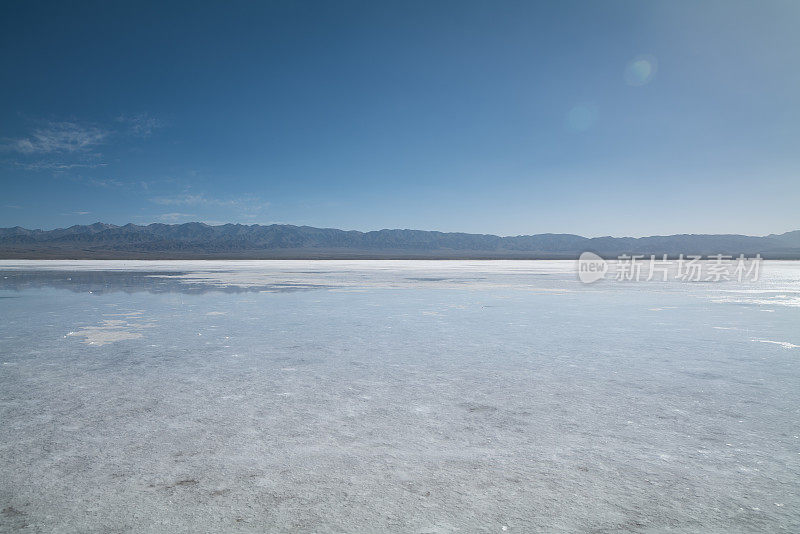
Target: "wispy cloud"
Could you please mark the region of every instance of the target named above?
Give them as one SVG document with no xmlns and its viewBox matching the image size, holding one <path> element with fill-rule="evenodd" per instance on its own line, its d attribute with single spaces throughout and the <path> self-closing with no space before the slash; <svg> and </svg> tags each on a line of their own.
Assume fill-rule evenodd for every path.
<svg viewBox="0 0 800 534">
<path fill-rule="evenodd" d="M 193 214 L 182 213 L 176 212 L 172 212 L 168 213 L 165 213 L 157 216 L 157 220 L 164 222 L 170 223 L 174 223 L 182 221 L 186 221 L 192 218 L 197 217 Z"/>
<path fill-rule="evenodd" d="M 36 126 L 26 136 L 0 139 L 0 151 L 16 153 L 15 161 L 3 162 L 33 172 L 49 171 L 56 173 L 65 173 L 75 169 L 91 169 L 108 166 L 101 159 L 100 147 L 129 142 L 134 138 L 144 138 L 150 136 L 154 130 L 165 126 L 165 122 L 147 113 L 140 113 L 132 115 L 120 115 L 114 124 L 96 124 L 73 120 L 67 121 L 36 121 Z"/>
<path fill-rule="evenodd" d="M 41 161 L 37 161 L 33 162 L 14 162 L 14 165 L 32 171 L 65 171 L 77 168 L 95 168 L 104 167 L 108 165 L 107 163 L 68 163 Z"/>
<path fill-rule="evenodd" d="M 192 206 L 217 204 L 218 200 L 216 199 L 209 199 L 203 195 L 183 193 L 178 195 L 162 196 L 154 197 L 149 200 L 152 202 L 161 205 L 183 205 Z"/>
<path fill-rule="evenodd" d="M 159 216 L 159 220 L 174 222 L 179 220 L 183 222 L 190 220 L 201 220 L 211 224 L 210 220 L 214 220 L 214 224 L 223 224 L 218 222 L 221 216 L 227 222 L 253 222 L 261 218 L 270 204 L 259 197 L 252 195 L 248 195 L 236 197 L 219 198 L 197 193 L 184 192 L 180 194 L 168 196 L 161 196 L 150 198 L 151 203 L 163 206 L 186 207 L 191 208 L 199 215 L 182 213 L 170 213 Z"/>
<path fill-rule="evenodd" d="M 73 153 L 90 151 L 105 141 L 109 135 L 109 131 L 95 126 L 82 125 L 75 122 L 51 122 L 43 127 L 35 129 L 30 136 L 11 140 L 3 146 L 6 148 L 26 155 L 37 154 Z"/>
<path fill-rule="evenodd" d="M 132 115 L 121 115 L 115 120 L 127 126 L 129 133 L 137 137 L 149 137 L 155 130 L 163 127 L 167 124 L 162 120 L 147 113 L 140 113 Z"/>
<path fill-rule="evenodd" d="M 163 205 L 206 206 L 233 207 L 246 209 L 250 211 L 269 208 L 269 203 L 255 196 L 246 196 L 231 198 L 221 198 L 209 197 L 203 194 L 183 193 L 177 195 L 153 197 L 149 200 L 156 204 Z"/>
<path fill-rule="evenodd" d="M 104 188 L 118 187 L 122 187 L 126 185 L 125 183 L 115 179 L 110 178 L 100 179 L 89 178 L 89 179 L 80 180 L 87 184 Z"/>
</svg>

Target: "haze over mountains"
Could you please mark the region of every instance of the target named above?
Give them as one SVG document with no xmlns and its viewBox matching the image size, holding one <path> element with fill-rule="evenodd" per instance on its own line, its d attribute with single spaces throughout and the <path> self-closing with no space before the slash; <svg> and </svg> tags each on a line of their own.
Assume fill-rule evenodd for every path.
<svg viewBox="0 0 800 534">
<path fill-rule="evenodd" d="M 213 226 L 202 223 L 133 225 L 118 226 L 99 222 L 91 225 L 79 225 L 53 230 L 31 230 L 19 227 L 0 229 L 0 258 L 127 259 L 171 259 L 234 258 L 238 259 L 339 258 L 387 258 L 564 259 L 575 258 L 584 251 L 591 251 L 608 258 L 626 254 L 648 254 L 752 255 L 759 253 L 766 259 L 800 259 L 800 230 L 777 235 L 762 236 L 689 234 L 635 238 L 596 237 L 590 238 L 569 234 L 541 234 L 503 237 L 492 235 L 397 229 L 365 232 L 280 224 L 266 225 L 229 224 Z"/>
</svg>

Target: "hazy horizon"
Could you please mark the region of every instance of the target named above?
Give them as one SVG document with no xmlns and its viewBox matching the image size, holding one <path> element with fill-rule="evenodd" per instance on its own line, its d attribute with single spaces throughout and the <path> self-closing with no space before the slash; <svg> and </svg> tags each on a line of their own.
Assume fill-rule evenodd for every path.
<svg viewBox="0 0 800 534">
<path fill-rule="evenodd" d="M 751 237 L 764 237 L 800 231 L 800 228 L 791 229 L 784 232 L 771 232 L 764 234 L 736 234 L 731 232 L 715 234 L 708 234 L 701 232 L 690 232 L 679 234 L 652 234 L 648 235 L 632 233 L 621 235 L 602 235 L 572 234 L 565 232 L 541 232 L 534 234 L 494 234 L 487 232 L 473 232 L 453 231 L 423 228 L 373 228 L 367 229 L 327 227 L 313 227 L 323 229 L 333 229 L 347 232 L 354 231 L 365 233 L 389 230 L 403 230 L 448 233 L 461 233 L 477 235 L 494 235 L 500 237 L 515 237 L 527 235 L 553 234 L 558 235 L 575 235 L 588 238 L 612 237 L 617 238 L 630 238 L 657 237 L 675 235 L 741 235 Z M 109 223 L 105 221 L 95 221 L 88 223 L 77 223 L 73 225 L 44 228 L 40 227 L 26 227 L 19 225 L 8 226 L 2 228 L 12 228 L 19 227 L 33 231 L 39 230 L 44 231 L 50 231 L 69 228 L 73 226 L 91 226 L 97 224 L 107 224 L 120 227 L 130 224 L 134 224 L 138 226 L 146 226 L 150 224 L 160 224 L 175 225 L 199 223 L 209 226 L 241 225 L 250 226 L 256 225 L 265 226 L 273 225 L 302 227 L 307 225 L 281 222 L 259 223 L 216 222 L 192 221 L 187 221 L 179 223 L 167 223 L 156 221 L 149 223 L 134 223 L 130 222 L 121 224 Z"/>
</svg>

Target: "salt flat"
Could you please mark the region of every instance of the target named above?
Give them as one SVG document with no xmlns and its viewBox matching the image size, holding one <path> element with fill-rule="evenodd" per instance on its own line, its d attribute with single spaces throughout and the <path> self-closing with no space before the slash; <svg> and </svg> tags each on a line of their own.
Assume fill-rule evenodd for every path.
<svg viewBox="0 0 800 534">
<path fill-rule="evenodd" d="M 2 261 L 0 272 L 0 531 L 40 532 L 800 532 L 800 263 L 767 261 L 757 282 L 578 282 L 573 261 Z"/>
</svg>

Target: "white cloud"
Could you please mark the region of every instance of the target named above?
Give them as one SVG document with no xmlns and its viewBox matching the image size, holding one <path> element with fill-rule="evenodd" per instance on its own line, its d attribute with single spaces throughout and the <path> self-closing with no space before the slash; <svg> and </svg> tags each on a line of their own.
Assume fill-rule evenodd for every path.
<svg viewBox="0 0 800 534">
<path fill-rule="evenodd" d="M 180 212 L 168 213 L 157 216 L 159 220 L 166 222 L 175 222 L 202 221 L 208 224 L 225 224 L 219 220 L 223 218 L 225 222 L 233 222 L 252 223 L 262 218 L 270 204 L 257 196 L 249 195 L 236 197 L 218 198 L 197 193 L 184 192 L 180 194 L 168 196 L 162 196 L 150 198 L 150 202 L 163 206 L 186 207 L 196 211 L 195 215 Z"/>
<path fill-rule="evenodd" d="M 74 122 L 50 122 L 46 126 L 34 130 L 29 137 L 12 140 L 4 147 L 25 154 L 41 154 L 86 152 L 103 143 L 109 137 L 109 132 L 98 127 L 81 125 Z"/>
<path fill-rule="evenodd" d="M 165 126 L 165 122 L 147 113 L 140 113 L 133 115 L 121 115 L 115 119 L 119 122 L 127 125 L 130 133 L 135 136 L 140 137 L 147 137 L 151 135 L 154 130 L 161 128 Z"/>
<path fill-rule="evenodd" d="M 255 196 L 246 196 L 223 199 L 210 197 L 203 194 L 182 193 L 177 195 L 153 197 L 149 201 L 161 205 L 207 206 L 226 207 L 235 208 L 251 211 L 259 211 L 268 207 L 269 203 Z"/>
<path fill-rule="evenodd" d="M 55 162 L 39 161 L 27 163 L 15 162 L 15 165 L 31 171 L 42 171 L 49 170 L 58 172 L 61 171 L 66 171 L 75 168 L 97 168 L 109 165 L 105 163 L 67 163 Z"/>
<path fill-rule="evenodd" d="M 212 200 L 208 199 L 202 195 L 188 194 L 178 194 L 180 195 L 162 196 L 151 198 L 150 201 L 160 205 L 190 205 L 190 206 L 211 204 Z"/>
<path fill-rule="evenodd" d="M 115 187 L 122 187 L 126 184 L 116 179 L 109 178 L 103 179 L 98 179 L 88 178 L 90 179 L 80 180 L 89 185 L 106 188 Z"/>
<path fill-rule="evenodd" d="M 29 171 L 51 171 L 60 173 L 79 168 L 91 168 L 104 167 L 109 164 L 98 161 L 101 155 L 97 150 L 98 147 L 134 137 L 142 138 L 150 136 L 154 130 L 166 126 L 163 121 L 145 112 L 133 115 L 121 115 L 115 120 L 122 126 L 98 125 L 76 121 L 38 121 L 39 126 L 33 129 L 30 134 L 17 138 L 4 138 L 0 144 L 0 150 L 15 152 L 21 155 L 19 161 L 13 161 L 14 165 Z"/>
<path fill-rule="evenodd" d="M 164 222 L 173 223 L 181 221 L 185 221 L 191 218 L 195 217 L 195 215 L 191 214 L 175 212 L 165 213 L 158 216 L 157 217 L 158 220 Z"/>
</svg>

